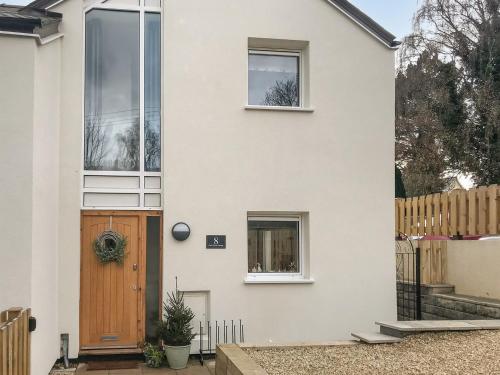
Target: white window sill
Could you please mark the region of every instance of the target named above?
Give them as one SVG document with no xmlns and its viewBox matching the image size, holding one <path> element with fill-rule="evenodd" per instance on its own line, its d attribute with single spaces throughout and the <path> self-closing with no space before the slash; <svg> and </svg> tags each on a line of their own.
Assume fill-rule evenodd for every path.
<svg viewBox="0 0 500 375">
<path fill-rule="evenodd" d="M 275 106 L 270 106 L 250 105 L 246 105 L 244 110 L 253 110 L 274 111 L 295 112 L 301 112 L 310 113 L 314 112 L 314 108 L 297 107 Z"/>
<path fill-rule="evenodd" d="M 271 276 L 259 276 L 255 277 L 253 276 L 249 276 L 244 279 L 244 284 L 313 284 L 315 279 L 307 278 L 291 277 L 283 276 L 279 276 L 275 277 Z"/>
</svg>

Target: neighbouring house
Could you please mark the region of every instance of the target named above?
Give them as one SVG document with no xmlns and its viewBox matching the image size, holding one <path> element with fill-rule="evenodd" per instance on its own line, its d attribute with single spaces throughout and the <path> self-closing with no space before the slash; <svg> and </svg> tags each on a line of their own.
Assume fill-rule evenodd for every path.
<svg viewBox="0 0 500 375">
<path fill-rule="evenodd" d="M 391 34 L 345 0 L 216 0 L 212 1 L 188 0 L 37 0 L 25 7 L 0 5 L 0 201 L 1 213 L 0 310 L 15 306 L 31 307 L 38 324 L 32 335 L 32 373 L 45 375 L 60 354 L 61 334 L 69 334 L 69 358 L 85 354 L 138 352 L 143 341 L 154 339 L 162 301 L 177 285 L 200 321 L 243 320 L 246 342 L 321 341 L 348 338 L 351 330 L 369 329 L 375 319 L 396 319 L 396 305 L 394 243 L 394 52 L 399 44 Z M 123 262 L 102 263 L 94 249 L 124 249 Z"/>
<path fill-rule="evenodd" d="M 463 190 L 465 189 L 463 185 L 461 184 L 459 179 L 455 176 L 447 179 L 445 186 L 443 190 L 445 192 L 450 192 L 456 190 Z"/>
</svg>

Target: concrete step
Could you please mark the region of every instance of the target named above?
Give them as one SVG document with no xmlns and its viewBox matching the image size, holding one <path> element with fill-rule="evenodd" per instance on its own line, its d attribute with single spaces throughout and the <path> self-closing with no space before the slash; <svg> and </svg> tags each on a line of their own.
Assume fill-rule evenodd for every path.
<svg viewBox="0 0 500 375">
<path fill-rule="evenodd" d="M 426 321 L 399 321 L 395 322 L 388 321 L 376 322 L 376 324 L 380 326 L 380 331 L 382 334 L 391 335 L 397 337 L 405 337 L 412 334 L 416 334 L 424 332 L 451 331 L 467 331 L 480 330 L 487 325 L 491 328 L 488 329 L 495 329 L 496 324 L 500 325 L 500 321 L 489 321 L 489 323 L 482 323 L 483 321 L 476 321 L 481 323 L 471 323 L 475 321 L 470 320 L 465 321 L 453 320 L 430 320 Z"/>
<path fill-rule="evenodd" d="M 396 343 L 402 341 L 401 338 L 396 337 L 387 335 L 380 333 L 375 332 L 371 332 L 369 333 L 351 333 L 351 335 L 359 340 L 368 344 L 383 344 Z"/>
</svg>

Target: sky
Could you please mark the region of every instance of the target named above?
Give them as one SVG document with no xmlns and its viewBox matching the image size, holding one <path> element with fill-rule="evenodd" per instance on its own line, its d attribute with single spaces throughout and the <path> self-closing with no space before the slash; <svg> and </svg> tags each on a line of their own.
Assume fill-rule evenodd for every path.
<svg viewBox="0 0 500 375">
<path fill-rule="evenodd" d="M 395 35 L 399 39 L 409 34 L 412 30 L 412 23 L 413 15 L 417 9 L 422 0 L 349 0 L 355 5 L 362 10 L 386 29 Z"/>
<path fill-rule="evenodd" d="M 418 2 L 422 0 L 351 0 L 352 3 L 361 9 L 380 24 L 386 29 L 395 35 L 400 39 L 412 31 L 412 17 L 418 6 Z M 27 0 L 0 0 L 0 3 L 4 3 L 25 5 L 31 1 Z"/>
</svg>

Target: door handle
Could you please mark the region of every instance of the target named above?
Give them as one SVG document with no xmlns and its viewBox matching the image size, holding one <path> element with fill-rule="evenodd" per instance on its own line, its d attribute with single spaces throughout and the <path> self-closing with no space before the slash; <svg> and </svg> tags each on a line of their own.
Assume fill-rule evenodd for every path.
<svg viewBox="0 0 500 375">
<path fill-rule="evenodd" d="M 133 271 L 137 271 L 138 266 L 136 265 L 138 264 L 133 264 Z"/>
</svg>

